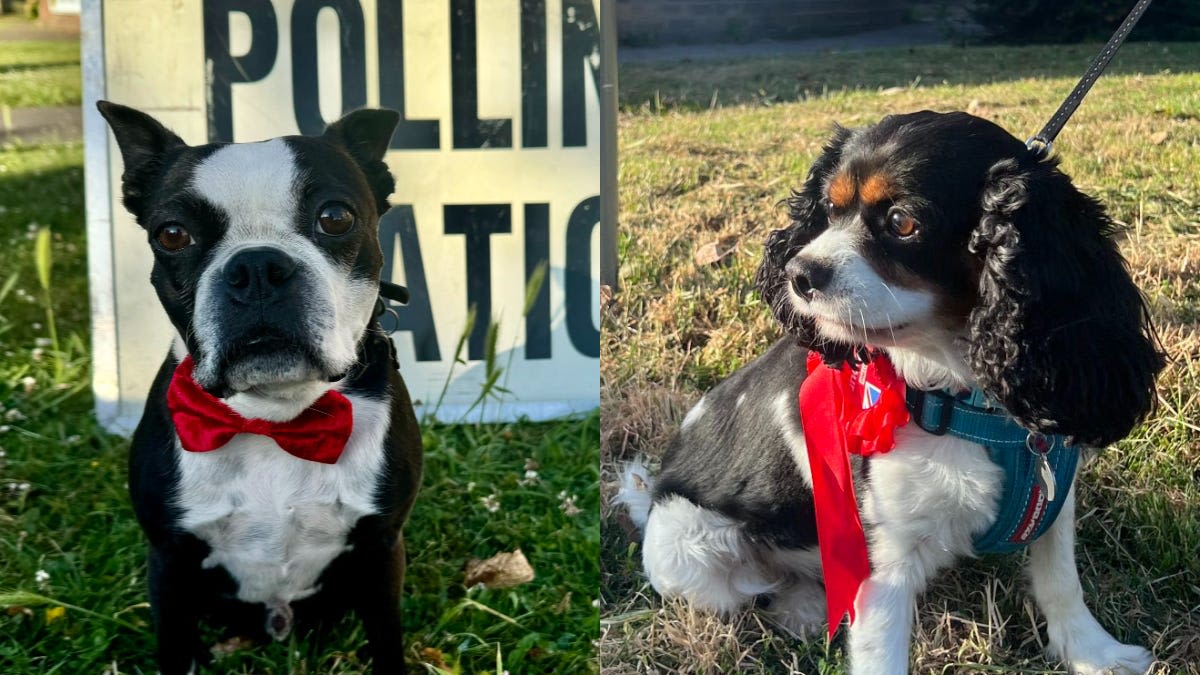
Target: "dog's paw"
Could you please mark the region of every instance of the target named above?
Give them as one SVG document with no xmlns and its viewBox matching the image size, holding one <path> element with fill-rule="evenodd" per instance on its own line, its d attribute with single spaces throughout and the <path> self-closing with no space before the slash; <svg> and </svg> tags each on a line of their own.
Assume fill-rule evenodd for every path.
<svg viewBox="0 0 1200 675">
<path fill-rule="evenodd" d="M 1151 652 L 1139 646 L 1122 644 L 1113 640 L 1105 645 L 1100 645 L 1090 650 L 1083 648 L 1079 653 L 1071 655 L 1069 662 L 1070 672 L 1074 675 L 1142 675 L 1149 671 L 1155 659 Z"/>
</svg>

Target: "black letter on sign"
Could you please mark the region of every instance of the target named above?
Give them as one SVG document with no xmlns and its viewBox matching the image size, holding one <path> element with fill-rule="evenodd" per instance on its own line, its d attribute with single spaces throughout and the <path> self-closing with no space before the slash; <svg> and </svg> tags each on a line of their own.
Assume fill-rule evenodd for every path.
<svg viewBox="0 0 1200 675">
<path fill-rule="evenodd" d="M 525 204 L 524 218 L 525 228 L 525 278 L 527 287 L 536 269 L 543 263 L 548 265 L 540 287 L 525 318 L 526 336 L 525 359 L 551 359 L 550 306 L 549 237 L 549 203 Z"/>
<path fill-rule="evenodd" d="M 475 0 L 451 0 L 450 25 L 452 92 L 453 142 L 454 148 L 508 148 L 512 146 L 511 133 L 511 119 L 478 119 L 476 27 Z"/>
<path fill-rule="evenodd" d="M 464 234 L 466 243 L 467 304 L 476 308 L 475 324 L 469 340 L 468 359 L 479 360 L 484 357 L 486 336 L 491 317 L 491 279 L 490 234 L 511 232 L 511 207 L 507 204 L 489 205 L 444 205 L 444 229 L 446 234 Z"/>
<path fill-rule="evenodd" d="M 600 219 L 599 196 L 593 196 L 580 203 L 573 211 L 568 222 L 566 251 L 565 286 L 566 324 L 569 338 L 576 349 L 586 357 L 599 357 L 600 332 L 591 319 L 593 303 L 598 300 L 592 294 L 591 236 Z"/>
<path fill-rule="evenodd" d="M 319 108 L 320 88 L 318 80 L 317 45 L 317 13 L 326 6 L 337 12 L 340 57 L 342 111 L 347 112 L 366 106 L 365 35 L 363 15 L 358 0 L 297 0 L 292 10 L 291 30 L 293 100 L 296 122 L 302 135 L 321 135 L 326 125 Z"/>
<path fill-rule="evenodd" d="M 562 15 L 562 78 L 563 143 L 564 147 L 583 147 L 587 145 L 585 71 L 590 69 L 593 84 L 599 97 L 600 76 L 599 71 L 599 30 L 592 0 L 563 0 Z"/>
<path fill-rule="evenodd" d="M 522 0 L 521 4 L 522 128 L 522 148 L 547 147 L 547 92 L 546 13 L 545 0 Z"/>
<path fill-rule="evenodd" d="M 438 120 L 410 120 L 406 118 L 403 34 L 403 0 L 379 0 L 377 6 L 380 106 L 401 112 L 401 119 L 389 145 L 393 149 L 438 149 L 440 145 Z"/>
<path fill-rule="evenodd" d="M 420 246 L 412 206 L 408 205 L 393 206 L 380 220 L 380 241 L 384 257 L 381 279 L 394 281 L 394 250 L 398 241 L 402 255 L 405 283 L 411 296 L 408 305 L 389 305 L 397 312 L 397 318 L 393 323 L 385 313 L 381 322 L 387 331 L 411 331 L 417 361 L 437 361 L 441 359 Z"/>
<path fill-rule="evenodd" d="M 231 90 L 232 83 L 260 81 L 273 69 L 278 43 L 276 15 L 270 0 L 205 0 L 203 7 L 204 36 L 206 64 L 211 64 L 207 114 L 209 142 L 230 142 L 234 141 Z M 229 13 L 237 11 L 249 17 L 251 28 L 251 42 L 249 51 L 241 56 L 233 56 L 230 47 Z"/>
</svg>

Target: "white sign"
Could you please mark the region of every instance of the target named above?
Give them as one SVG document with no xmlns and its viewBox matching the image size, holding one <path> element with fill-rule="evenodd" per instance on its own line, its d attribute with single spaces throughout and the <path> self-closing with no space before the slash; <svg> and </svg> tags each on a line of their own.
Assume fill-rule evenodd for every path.
<svg viewBox="0 0 1200 675">
<path fill-rule="evenodd" d="M 120 204 L 121 157 L 93 105 L 100 98 L 146 110 L 192 144 L 252 141 L 288 134 L 316 134 L 344 112 L 361 107 L 388 107 L 403 114 L 386 161 L 397 180 L 391 207 L 381 223 L 385 278 L 408 286 L 412 300 L 384 320 L 397 345 L 403 375 L 420 409 L 445 421 L 459 420 L 479 397 L 488 375 L 484 362 L 489 317 L 498 324 L 495 365 L 505 369 L 496 384 L 509 391 L 472 409 L 469 420 L 545 419 L 589 410 L 599 405 L 599 33 L 595 0 L 207 0 L 182 3 L 116 1 L 86 4 L 82 14 L 89 253 L 97 414 L 108 428 L 126 432 L 137 423 L 150 384 L 174 334 L 148 281 L 152 258 L 144 233 Z M 539 267 L 546 267 L 545 281 L 527 305 L 526 292 Z M 454 361 L 472 306 L 478 318 Z"/>
</svg>

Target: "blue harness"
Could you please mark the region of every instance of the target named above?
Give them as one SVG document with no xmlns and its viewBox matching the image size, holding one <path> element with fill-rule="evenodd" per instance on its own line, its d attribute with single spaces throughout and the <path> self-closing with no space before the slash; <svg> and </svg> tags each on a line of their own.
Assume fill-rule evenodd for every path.
<svg viewBox="0 0 1200 675">
<path fill-rule="evenodd" d="M 907 405 L 914 421 L 924 430 L 935 435 L 947 434 L 985 446 L 993 463 L 1004 469 L 1003 490 L 996 520 L 988 530 L 974 538 L 973 544 L 976 554 L 1013 552 L 1022 548 L 1041 536 L 1055 521 L 1071 487 L 1078 461 L 1078 448 L 1067 445 L 1065 437 L 1032 434 L 1021 426 L 1001 407 L 976 390 L 957 396 L 945 390 L 921 391 L 910 387 L 907 391 Z"/>
</svg>

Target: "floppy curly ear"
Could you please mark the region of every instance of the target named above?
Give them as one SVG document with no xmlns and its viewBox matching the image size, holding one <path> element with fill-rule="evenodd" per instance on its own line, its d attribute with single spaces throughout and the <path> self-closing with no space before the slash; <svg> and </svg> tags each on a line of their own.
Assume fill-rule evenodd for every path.
<svg viewBox="0 0 1200 675">
<path fill-rule="evenodd" d="M 789 280 L 785 272 L 786 263 L 828 226 L 827 214 L 823 204 L 823 184 L 840 162 L 843 147 L 853 132 L 841 126 L 835 126 L 833 134 L 810 169 L 801 190 L 794 190 L 786 201 L 791 222 L 789 227 L 772 231 L 766 240 L 762 261 L 756 273 L 755 284 L 761 298 L 771 309 L 777 320 L 802 346 L 820 350 L 828 362 L 844 361 L 852 356 L 853 348 L 847 345 L 835 345 L 820 338 L 811 319 L 799 316 L 796 312 L 788 291 Z"/>
<path fill-rule="evenodd" d="M 970 315 L 969 364 L 984 391 L 1002 404 L 1024 426 L 1032 430 L 1067 435 L 1084 444 L 1101 446 L 1123 438 L 1155 405 L 1155 377 L 1165 362 L 1145 305 L 1112 238 L 1113 225 L 1100 203 L 1079 191 L 1053 162 L 1020 162 L 1009 159 L 992 166 L 982 197 L 982 218 L 970 241 L 970 250 L 983 256 L 979 302 Z"/>
</svg>

